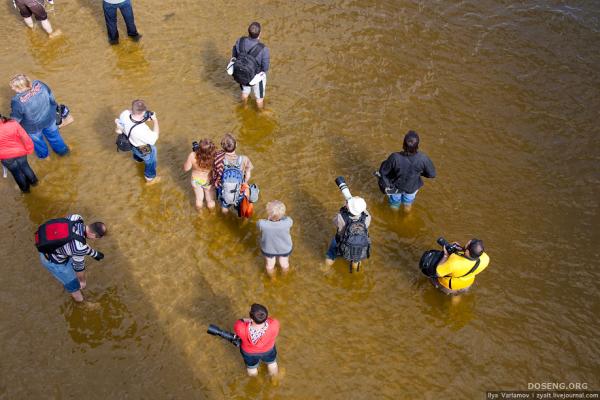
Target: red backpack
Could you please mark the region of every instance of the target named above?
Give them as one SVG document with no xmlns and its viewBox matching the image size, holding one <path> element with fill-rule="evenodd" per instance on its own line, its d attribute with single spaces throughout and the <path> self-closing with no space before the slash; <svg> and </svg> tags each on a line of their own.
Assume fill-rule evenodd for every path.
<svg viewBox="0 0 600 400">
<path fill-rule="evenodd" d="M 72 221 L 67 218 L 60 218 L 56 219 L 52 219 L 39 226 L 38 230 L 35 233 L 35 245 L 39 252 L 46 254 L 51 254 L 57 249 L 63 246 L 73 240 L 76 240 L 84 244 L 86 243 L 85 237 L 76 233 L 75 224 L 82 223 L 82 220 Z"/>
</svg>

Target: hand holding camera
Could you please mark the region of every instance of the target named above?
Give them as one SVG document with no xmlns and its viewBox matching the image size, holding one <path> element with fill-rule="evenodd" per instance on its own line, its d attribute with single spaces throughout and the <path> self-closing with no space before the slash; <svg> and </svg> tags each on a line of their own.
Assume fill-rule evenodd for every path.
<svg viewBox="0 0 600 400">
<path fill-rule="evenodd" d="M 441 246 L 442 246 L 445 254 L 446 255 L 452 254 L 457 252 L 458 251 L 464 251 L 464 248 L 460 246 L 461 245 L 457 242 L 449 243 L 445 238 L 441 237 L 437 239 L 437 243 Z"/>
<path fill-rule="evenodd" d="M 156 121 L 157 120 L 156 113 L 149 110 L 147 110 L 144 115 L 144 119 L 148 120 L 149 119 Z"/>
</svg>

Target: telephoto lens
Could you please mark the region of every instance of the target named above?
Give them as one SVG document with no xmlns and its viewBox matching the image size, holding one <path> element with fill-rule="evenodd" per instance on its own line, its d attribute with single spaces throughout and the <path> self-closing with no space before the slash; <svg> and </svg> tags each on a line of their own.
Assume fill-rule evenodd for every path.
<svg viewBox="0 0 600 400">
<path fill-rule="evenodd" d="M 348 200 L 352 198 L 352 196 L 346 183 L 344 178 L 345 177 L 339 176 L 335 179 L 336 186 L 337 185 L 345 199 Z"/>
<path fill-rule="evenodd" d="M 198 150 L 199 148 L 200 147 L 198 142 L 197 141 L 193 141 L 192 144 L 192 149 L 194 152 Z"/>
<path fill-rule="evenodd" d="M 241 339 L 237 337 L 234 333 L 226 331 L 221 329 L 217 326 L 212 324 L 210 324 L 207 330 L 207 333 L 216 336 L 220 337 L 228 341 L 238 347 L 241 345 Z"/>
</svg>

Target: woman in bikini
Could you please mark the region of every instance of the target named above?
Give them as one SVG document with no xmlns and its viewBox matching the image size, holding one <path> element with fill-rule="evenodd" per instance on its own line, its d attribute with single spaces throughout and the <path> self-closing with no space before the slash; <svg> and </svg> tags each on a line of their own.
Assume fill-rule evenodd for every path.
<svg viewBox="0 0 600 400">
<path fill-rule="evenodd" d="M 192 170 L 191 179 L 191 183 L 196 197 L 195 206 L 199 212 L 203 206 L 203 200 L 206 199 L 207 208 L 212 209 L 215 207 L 215 192 L 213 184 L 213 175 L 212 170 L 215 153 L 215 144 L 209 139 L 203 139 L 199 144 L 195 150 L 191 152 L 183 166 L 184 171 Z"/>
</svg>

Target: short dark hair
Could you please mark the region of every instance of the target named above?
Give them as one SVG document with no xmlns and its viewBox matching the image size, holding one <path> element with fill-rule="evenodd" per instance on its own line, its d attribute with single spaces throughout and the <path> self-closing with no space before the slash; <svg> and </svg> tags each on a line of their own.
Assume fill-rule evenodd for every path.
<svg viewBox="0 0 600 400">
<path fill-rule="evenodd" d="M 132 111 L 134 114 L 138 114 L 147 111 L 147 107 L 144 101 L 139 99 L 137 99 L 132 102 Z"/>
<path fill-rule="evenodd" d="M 104 236 L 106 234 L 107 230 L 106 225 L 102 222 L 95 222 L 87 226 L 92 233 L 94 233 L 96 237 L 100 238 Z"/>
<path fill-rule="evenodd" d="M 257 324 L 261 324 L 267 320 L 268 316 L 268 311 L 266 307 L 260 304 L 254 303 L 256 304 L 252 304 L 249 315 L 252 320 Z"/>
<path fill-rule="evenodd" d="M 232 134 L 228 133 L 226 133 L 223 138 L 221 142 L 221 146 L 224 151 L 229 153 L 235 151 L 236 147 L 236 140 Z"/>
<path fill-rule="evenodd" d="M 480 257 L 483 254 L 484 250 L 483 241 L 475 238 L 472 238 L 467 248 L 469 251 L 471 257 L 476 258 Z"/>
<path fill-rule="evenodd" d="M 403 149 L 404 151 L 412 154 L 417 153 L 418 149 L 419 141 L 419 136 L 416 131 L 411 130 L 405 135 L 403 143 Z"/>
<path fill-rule="evenodd" d="M 249 26 L 248 29 L 248 33 L 250 37 L 250 38 L 254 39 L 258 38 L 261 32 L 261 27 L 260 23 L 256 22 L 252 22 Z"/>
</svg>

